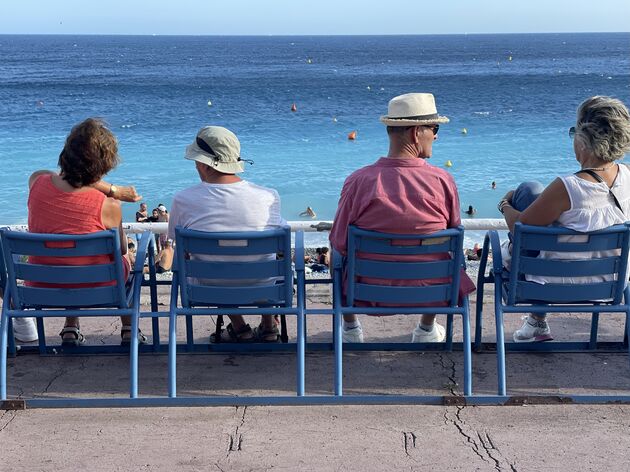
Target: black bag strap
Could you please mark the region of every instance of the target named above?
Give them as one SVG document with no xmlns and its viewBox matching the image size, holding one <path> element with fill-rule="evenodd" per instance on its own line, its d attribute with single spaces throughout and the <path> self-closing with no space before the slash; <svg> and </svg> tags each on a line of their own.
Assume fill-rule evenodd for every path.
<svg viewBox="0 0 630 472">
<path fill-rule="evenodd" d="M 584 169 L 575 173 L 574 175 L 581 173 L 587 173 L 597 181 L 601 183 L 605 183 L 604 179 L 594 171 L 590 169 Z M 607 187 L 610 194 L 613 198 L 615 204 L 625 216 L 625 212 L 624 212 L 618 199 L 610 187 Z"/>
</svg>

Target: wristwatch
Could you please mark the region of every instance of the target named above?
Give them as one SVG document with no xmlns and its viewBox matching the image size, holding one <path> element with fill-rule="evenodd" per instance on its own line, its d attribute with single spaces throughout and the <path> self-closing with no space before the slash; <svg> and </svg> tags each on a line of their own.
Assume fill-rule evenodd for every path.
<svg viewBox="0 0 630 472">
<path fill-rule="evenodd" d="M 511 206 L 511 202 L 506 199 L 501 199 L 503 200 L 500 200 L 497 206 L 498 210 L 503 214 L 504 214 L 504 210 L 505 206 Z"/>
<path fill-rule="evenodd" d="M 118 189 L 114 184 L 110 184 L 109 192 L 108 192 L 107 196 L 110 197 L 114 197 Z"/>
</svg>

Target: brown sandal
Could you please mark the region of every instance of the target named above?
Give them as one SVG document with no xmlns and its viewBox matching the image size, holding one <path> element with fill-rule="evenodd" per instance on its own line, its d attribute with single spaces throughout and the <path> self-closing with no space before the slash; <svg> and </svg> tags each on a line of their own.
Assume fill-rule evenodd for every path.
<svg viewBox="0 0 630 472">
<path fill-rule="evenodd" d="M 85 342 L 85 338 L 77 326 L 65 326 L 59 334 L 62 339 L 61 346 L 79 346 Z M 71 335 L 73 337 L 64 337 L 67 335 Z"/>
<path fill-rule="evenodd" d="M 280 333 L 277 325 L 275 323 L 271 329 L 265 330 L 261 324 L 256 328 L 254 330 L 254 334 L 257 340 L 257 341 L 265 343 L 276 343 L 280 341 Z"/>
<path fill-rule="evenodd" d="M 256 337 L 249 324 L 247 324 L 238 331 L 238 332 L 234 330 L 232 323 L 229 323 L 226 328 L 221 330 L 220 339 L 216 340 L 216 333 L 212 333 L 210 337 L 210 343 L 219 343 L 223 342 L 228 343 L 251 343 L 256 341 Z"/>
</svg>

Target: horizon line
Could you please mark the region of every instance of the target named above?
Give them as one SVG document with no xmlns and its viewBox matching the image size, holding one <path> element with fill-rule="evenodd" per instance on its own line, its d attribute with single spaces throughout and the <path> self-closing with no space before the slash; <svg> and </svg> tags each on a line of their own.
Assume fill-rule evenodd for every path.
<svg viewBox="0 0 630 472">
<path fill-rule="evenodd" d="M 51 33 L 0 33 L 0 37 L 5 36 L 121 36 L 152 37 L 160 37 L 164 36 L 171 37 L 314 37 L 382 37 L 423 36 L 470 36 L 497 35 L 549 35 L 590 34 L 628 34 L 630 31 L 569 31 L 559 32 L 555 31 L 535 32 L 485 32 L 443 33 L 391 33 L 371 34 L 345 34 L 341 33 L 331 34 L 318 33 L 308 34 L 197 34 L 157 33 Z"/>
</svg>

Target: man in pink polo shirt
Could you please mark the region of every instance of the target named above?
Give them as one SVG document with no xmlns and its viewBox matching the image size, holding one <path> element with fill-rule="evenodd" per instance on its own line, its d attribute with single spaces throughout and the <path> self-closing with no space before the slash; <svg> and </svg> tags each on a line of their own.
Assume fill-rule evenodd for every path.
<svg viewBox="0 0 630 472">
<path fill-rule="evenodd" d="M 433 94 L 428 93 L 410 93 L 393 98 L 389 103 L 387 115 L 380 118 L 386 126 L 389 139 L 389 149 L 387 157 L 380 158 L 377 162 L 356 171 L 347 178 L 343 187 L 330 237 L 330 244 L 341 254 L 346 256 L 348 225 L 354 225 L 366 230 L 405 234 L 428 234 L 449 228 L 457 227 L 460 223 L 460 207 L 457 189 L 453 178 L 447 171 L 429 164 L 426 159 L 431 158 L 433 142 L 437 139 L 440 124 L 449 122 L 449 118 L 438 115 Z M 435 315 L 423 315 L 413 332 L 412 342 L 442 342 L 445 337 L 445 328 L 435 322 Z M 343 342 L 363 342 L 363 332 L 356 315 L 344 315 Z M 461 281 L 460 294 L 468 294 L 475 290 L 471 279 L 463 273 Z M 433 281 L 427 279 L 420 281 L 408 281 L 407 285 L 427 285 Z"/>
</svg>

